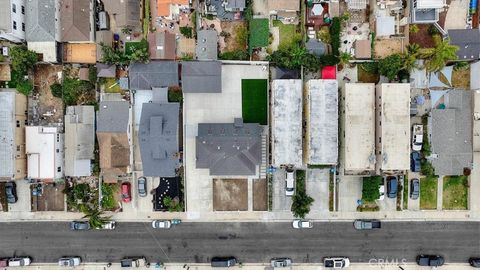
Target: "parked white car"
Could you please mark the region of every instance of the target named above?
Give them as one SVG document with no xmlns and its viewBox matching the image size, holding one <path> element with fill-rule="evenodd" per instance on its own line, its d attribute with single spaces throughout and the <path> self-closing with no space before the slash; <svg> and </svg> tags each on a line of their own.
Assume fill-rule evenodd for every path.
<svg viewBox="0 0 480 270">
<path fill-rule="evenodd" d="M 64 258 L 60 258 L 58 262 L 59 266 L 71 267 L 74 266 L 79 266 L 81 262 L 81 258 L 79 257 L 62 257 Z"/>
<path fill-rule="evenodd" d="M 295 174 L 294 170 L 291 170 L 287 169 L 286 172 L 286 178 L 285 191 L 285 195 L 288 196 L 293 196 L 295 192 L 295 178 L 294 174 Z"/>
<path fill-rule="evenodd" d="M 314 223 L 308 220 L 302 220 L 296 219 L 298 220 L 294 220 L 292 224 L 293 228 L 297 229 L 312 228 Z"/>
<path fill-rule="evenodd" d="M 8 261 L 8 266 L 11 267 L 18 267 L 27 266 L 31 264 L 31 259 L 28 257 L 13 257 L 15 258 L 10 258 Z"/>
<path fill-rule="evenodd" d="M 412 137 L 412 150 L 415 151 L 419 151 L 422 149 L 423 139 L 423 125 L 415 125 L 413 126 Z"/>
<path fill-rule="evenodd" d="M 343 257 L 334 257 L 330 258 L 325 258 L 324 261 L 324 267 L 327 268 L 340 269 L 349 267 L 350 263 L 349 258 Z"/>
<path fill-rule="evenodd" d="M 110 221 L 108 222 L 103 225 L 102 225 L 101 229 L 106 230 L 114 230 L 116 227 L 116 222 L 114 221 Z"/>
<path fill-rule="evenodd" d="M 384 187 L 383 183 L 379 186 L 379 193 L 380 195 L 378 200 L 384 200 L 385 194 L 385 185 Z M 381 180 L 383 181 L 383 179 Z"/>
<path fill-rule="evenodd" d="M 156 220 L 152 221 L 152 228 L 159 229 L 167 229 L 171 228 L 171 221 L 169 220 Z"/>
</svg>

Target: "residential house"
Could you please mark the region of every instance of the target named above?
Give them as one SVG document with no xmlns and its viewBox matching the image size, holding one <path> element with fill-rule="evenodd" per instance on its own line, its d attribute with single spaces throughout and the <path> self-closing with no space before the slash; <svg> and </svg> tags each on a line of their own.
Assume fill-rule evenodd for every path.
<svg viewBox="0 0 480 270">
<path fill-rule="evenodd" d="M 343 125 L 343 137 L 344 165 L 345 173 L 352 174 L 363 174 L 375 171 L 376 158 L 375 151 L 375 84 L 371 83 L 346 83 L 343 92 L 344 111 L 343 114 L 344 118 Z"/>
<path fill-rule="evenodd" d="M 58 52 L 58 43 L 60 40 L 60 23 L 59 4 L 58 0 L 39 0 L 35 1 L 26 1 L 26 38 L 28 49 L 34 51 L 39 55 L 41 55 L 42 61 L 55 63 L 57 62 L 61 62 L 61 56 Z"/>
<path fill-rule="evenodd" d="M 298 21 L 298 13 L 300 10 L 300 1 L 282 0 L 268 0 L 268 6 L 269 14 L 275 16 L 277 20 L 281 20 L 285 22 L 292 21 Z"/>
<path fill-rule="evenodd" d="M 176 56 L 176 39 L 175 35 L 167 31 L 163 31 L 159 32 L 150 33 L 148 36 L 149 49 L 150 59 L 155 60 L 175 60 Z"/>
<path fill-rule="evenodd" d="M 111 48 L 113 45 L 113 32 L 109 30 L 103 30 L 101 31 L 96 31 L 96 38 L 95 36 L 96 44 L 96 55 L 98 63 L 103 61 L 103 53 L 102 46 L 106 46 Z"/>
<path fill-rule="evenodd" d="M 431 143 L 431 162 L 436 175 L 464 175 L 464 168 L 472 169 L 473 155 L 473 147 L 472 142 L 473 138 L 472 115 L 472 92 L 463 90 L 449 90 L 439 100 L 439 104 L 435 104 L 435 108 L 431 111 L 428 124 L 430 133 L 429 135 Z"/>
<path fill-rule="evenodd" d="M 179 118 L 180 114 L 179 109 L 179 103 L 143 103 L 139 131 L 139 137 L 140 149 L 143 171 L 143 176 L 156 177 L 174 177 L 179 166 L 180 155 L 179 152 Z"/>
<path fill-rule="evenodd" d="M 91 162 L 94 158 L 95 138 L 95 115 L 94 106 L 67 106 L 66 111 L 64 124 L 65 126 L 65 175 L 74 177 L 87 176 L 91 176 Z"/>
<path fill-rule="evenodd" d="M 89 0 L 59 0 L 60 6 L 61 42 L 90 42 L 94 41 L 94 36 L 95 26 L 93 25 L 93 10 L 92 12 L 93 2 Z"/>
<path fill-rule="evenodd" d="M 61 131 L 59 127 L 38 126 L 25 126 L 26 140 L 27 170 L 28 171 L 27 175 L 29 179 L 35 179 L 48 182 L 52 182 L 63 177 L 64 175 L 64 134 L 60 133 Z"/>
<path fill-rule="evenodd" d="M 95 64 L 97 60 L 97 52 L 95 43 L 64 43 L 63 46 L 63 63 L 74 63 L 91 64 Z"/>
<path fill-rule="evenodd" d="M 377 172 L 386 173 L 402 172 L 408 170 L 410 166 L 411 128 L 410 123 L 410 84 L 406 83 L 383 83 L 376 86 L 376 153 L 377 159 L 376 164 Z"/>
<path fill-rule="evenodd" d="M 261 157 L 262 129 L 259 124 L 245 124 L 241 118 L 236 118 L 234 123 L 202 123 L 198 124 L 198 134 L 196 138 L 196 168 L 200 168 L 209 169 L 210 175 L 224 176 L 228 175 L 239 176 L 256 175 L 258 168 L 261 163 Z"/>
<path fill-rule="evenodd" d="M 273 102 L 272 111 L 273 115 L 272 124 L 272 139 L 273 137 L 272 148 L 273 162 L 274 166 L 287 165 L 292 165 L 299 168 L 303 166 L 303 145 L 302 134 L 303 130 L 302 126 L 303 106 L 303 85 L 302 80 L 272 80 L 272 98 Z"/>
<path fill-rule="evenodd" d="M 458 50 L 456 53 L 459 61 L 471 61 L 480 59 L 480 29 L 454 29 L 452 30 L 448 30 L 448 35 L 450 39 L 450 44 L 453 45 L 458 46 Z"/>
<path fill-rule="evenodd" d="M 201 60 L 217 60 L 218 48 L 218 38 L 216 30 L 210 29 L 206 30 L 199 30 L 197 33 L 196 55 L 196 59 Z"/>
<path fill-rule="evenodd" d="M 182 70 L 181 74 L 182 82 L 182 89 L 183 93 L 222 93 L 222 66 L 221 62 L 215 61 L 188 61 L 186 62 L 182 62 Z"/>
<path fill-rule="evenodd" d="M 446 5 L 446 0 L 411 0 L 410 7 L 410 15 L 411 23 L 420 24 L 432 24 L 438 22 L 439 18 L 439 13 Z"/>
<path fill-rule="evenodd" d="M 0 3 L 0 40 L 4 39 L 16 43 L 22 43 L 25 39 L 25 33 L 26 29 L 25 20 L 25 0 L 2 0 Z"/>
<path fill-rule="evenodd" d="M 98 63 L 96 64 L 97 72 L 97 77 L 100 78 L 115 78 L 116 76 L 116 65 L 112 64 L 113 65 L 101 64 L 103 63 Z"/>
<path fill-rule="evenodd" d="M 153 61 L 147 64 L 137 63 L 130 65 L 129 72 L 130 89 L 139 90 L 149 90 L 153 88 L 160 87 L 179 86 L 178 69 L 178 63 L 173 61 Z"/>
<path fill-rule="evenodd" d="M 338 160 L 338 85 L 337 80 L 327 79 L 321 80 L 310 80 L 307 82 L 308 104 L 308 111 L 307 130 L 308 134 L 307 143 L 307 163 L 314 165 L 332 165 L 337 164 Z"/>
<path fill-rule="evenodd" d="M 205 14 L 209 15 L 213 15 L 222 21 L 235 20 L 241 19 L 241 12 L 245 11 L 246 5 L 246 0 L 230 0 L 226 1 L 222 0 L 209 0 L 204 2 L 204 10 Z"/>
<path fill-rule="evenodd" d="M 110 16 L 111 20 L 115 22 L 115 26 L 119 29 L 127 27 L 134 28 L 139 28 L 141 25 L 141 0 L 124 0 L 120 1 L 116 0 L 103 0 L 102 2 L 105 10 L 108 14 Z"/>
<path fill-rule="evenodd" d="M 99 104 L 99 110 L 96 118 L 97 128 L 96 133 L 99 146 L 100 156 L 100 162 L 101 176 L 105 182 L 112 183 L 116 183 L 118 179 L 131 171 L 131 153 L 130 149 L 131 141 L 131 110 L 128 102 L 124 101 L 104 101 Z"/>
<path fill-rule="evenodd" d="M 154 18 L 160 17 L 177 21 L 180 10 L 184 10 L 189 9 L 189 0 L 150 0 L 151 14 L 153 19 Z"/>
<path fill-rule="evenodd" d="M 27 116 L 26 112 L 27 108 L 27 99 L 25 95 L 17 93 L 15 89 L 9 89 L 1 88 L 0 93 L 0 116 L 0 180 L 17 180 L 25 178 L 27 170 L 27 162 L 25 152 L 25 125 L 27 120 Z"/>
<path fill-rule="evenodd" d="M 316 39 L 310 39 L 306 42 L 305 46 L 308 51 L 312 54 L 317 55 L 315 56 L 320 56 L 324 55 L 327 51 L 327 45 L 322 42 Z"/>
</svg>

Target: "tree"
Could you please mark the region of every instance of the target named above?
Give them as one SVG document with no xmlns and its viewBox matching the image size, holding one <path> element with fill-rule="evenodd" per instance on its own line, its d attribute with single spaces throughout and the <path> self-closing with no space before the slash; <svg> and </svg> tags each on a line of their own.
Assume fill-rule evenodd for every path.
<svg viewBox="0 0 480 270">
<path fill-rule="evenodd" d="M 416 63 L 418 57 L 419 45 L 415 43 L 411 44 L 408 44 L 406 48 L 407 50 L 405 54 L 403 54 L 403 67 L 402 67 L 405 71 L 409 72 L 414 68 L 417 66 Z"/>
<path fill-rule="evenodd" d="M 379 188 L 381 181 L 381 176 L 372 176 L 370 177 L 365 177 L 363 178 L 362 191 L 362 200 L 368 203 L 375 202 L 375 200 L 379 199 L 380 195 Z"/>
<path fill-rule="evenodd" d="M 192 38 L 193 36 L 193 31 L 192 27 L 180 27 L 180 33 L 187 38 Z"/>
<path fill-rule="evenodd" d="M 62 98 L 62 85 L 58 83 L 55 83 L 50 86 L 51 92 L 54 97 Z"/>
<path fill-rule="evenodd" d="M 433 37 L 435 45 L 434 48 L 423 48 L 419 50 L 419 54 L 420 58 L 425 58 L 425 67 L 428 72 L 435 72 L 443 69 L 448 61 L 454 60 L 458 59 L 456 53 L 460 47 L 451 45 L 449 39 L 442 39 L 440 35 L 434 35 Z"/>
<path fill-rule="evenodd" d="M 354 59 L 353 58 L 351 54 L 347 52 L 342 52 L 339 57 L 340 64 L 343 65 L 348 64 L 350 60 Z"/>
<path fill-rule="evenodd" d="M 102 216 L 103 212 L 94 207 L 91 207 L 86 204 L 82 204 L 81 211 L 84 215 L 82 218 L 87 218 L 89 219 L 89 223 L 91 228 L 100 228 L 109 221 L 110 221 L 110 217 Z"/>
<path fill-rule="evenodd" d="M 341 25 L 342 19 L 338 17 L 334 17 L 332 21 L 332 24 L 330 28 L 330 32 L 332 51 L 333 55 L 338 56 L 339 56 L 340 43 L 341 43 L 340 39 L 341 31 Z"/>
<path fill-rule="evenodd" d="M 403 67 L 403 62 L 402 57 L 398 54 L 393 54 L 379 61 L 379 73 L 384 76 L 388 78 L 391 81 L 397 78 L 398 74 L 399 74 Z"/>
<path fill-rule="evenodd" d="M 31 81 L 29 80 L 22 80 L 16 84 L 16 88 L 18 92 L 27 96 L 33 91 L 33 85 Z"/>
<path fill-rule="evenodd" d="M 314 203 L 314 199 L 309 196 L 306 192 L 305 185 L 305 171 L 301 170 L 297 170 L 296 175 L 296 190 L 295 194 L 292 199 L 292 203 L 291 210 L 295 217 L 303 219 L 310 211 L 310 206 Z"/>
<path fill-rule="evenodd" d="M 410 24 L 409 28 L 409 32 L 412 33 L 416 33 L 420 30 L 419 29 L 418 25 L 414 24 Z"/>
<path fill-rule="evenodd" d="M 178 197 L 172 198 L 168 196 L 165 196 L 163 200 L 163 204 L 167 207 L 169 212 L 182 212 L 183 210 L 183 203 L 181 202 L 180 201 Z"/>
<path fill-rule="evenodd" d="M 37 55 L 34 51 L 30 51 L 27 47 L 22 45 L 23 46 L 16 46 L 11 48 L 11 61 L 12 69 L 16 70 L 18 72 L 23 75 L 26 75 L 28 70 L 34 66 L 36 64 L 37 60 Z"/>
</svg>

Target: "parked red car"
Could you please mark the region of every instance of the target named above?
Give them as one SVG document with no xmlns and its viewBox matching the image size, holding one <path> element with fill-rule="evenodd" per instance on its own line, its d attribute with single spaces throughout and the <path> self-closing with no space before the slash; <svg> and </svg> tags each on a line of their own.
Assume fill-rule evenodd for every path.
<svg viewBox="0 0 480 270">
<path fill-rule="evenodd" d="M 125 202 L 130 202 L 131 200 L 131 184 L 127 182 L 125 182 L 121 184 L 121 191 L 122 201 Z"/>
</svg>

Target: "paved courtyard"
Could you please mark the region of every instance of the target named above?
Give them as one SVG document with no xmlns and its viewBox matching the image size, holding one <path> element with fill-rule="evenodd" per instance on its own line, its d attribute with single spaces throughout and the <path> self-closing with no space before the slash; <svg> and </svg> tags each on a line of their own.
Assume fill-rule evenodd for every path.
<svg viewBox="0 0 480 270">
<path fill-rule="evenodd" d="M 362 196 L 362 177 L 354 176 L 343 176 L 337 184 L 338 194 L 338 211 L 356 211 L 358 205 L 357 202 Z"/>
<path fill-rule="evenodd" d="M 329 169 L 307 169 L 306 174 L 306 186 L 307 194 L 314 199 L 313 205 L 311 207 L 312 210 L 321 211 L 329 211 Z"/>
<path fill-rule="evenodd" d="M 273 174 L 273 186 L 272 193 L 273 199 L 272 204 L 272 211 L 291 211 L 292 197 L 285 195 L 285 186 L 286 174 L 285 169 L 277 169 Z"/>
</svg>

